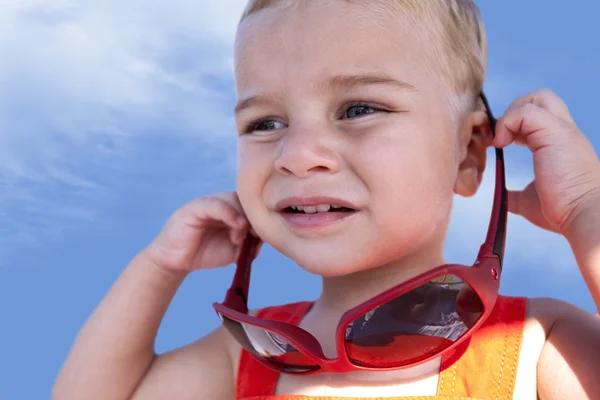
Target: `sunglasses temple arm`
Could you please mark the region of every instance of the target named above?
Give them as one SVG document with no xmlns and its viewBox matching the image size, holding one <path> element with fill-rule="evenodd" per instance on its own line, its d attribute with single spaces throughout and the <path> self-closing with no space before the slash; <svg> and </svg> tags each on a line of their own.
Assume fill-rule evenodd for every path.
<svg viewBox="0 0 600 400">
<path fill-rule="evenodd" d="M 502 149 L 495 148 L 496 162 L 496 166 L 495 171 L 496 175 L 495 184 L 494 198 L 491 217 L 488 231 L 485 243 L 481 247 L 478 258 L 488 257 L 494 254 L 498 258 L 501 268 L 503 263 L 507 223 L 507 207 L 508 195 L 506 187 L 506 181 L 504 163 L 504 154 Z M 481 96 L 487 111 L 493 134 L 495 134 L 496 126 L 496 120 L 492 113 L 486 97 L 482 92 Z"/>
<path fill-rule="evenodd" d="M 248 234 L 243 244 L 239 255 L 236 264 L 237 265 L 232 284 L 227 292 L 223 304 L 224 304 L 231 308 L 244 313 L 248 312 L 248 302 L 249 284 L 251 272 L 251 266 L 256 249 L 260 242 L 260 239 L 250 234 Z"/>
</svg>

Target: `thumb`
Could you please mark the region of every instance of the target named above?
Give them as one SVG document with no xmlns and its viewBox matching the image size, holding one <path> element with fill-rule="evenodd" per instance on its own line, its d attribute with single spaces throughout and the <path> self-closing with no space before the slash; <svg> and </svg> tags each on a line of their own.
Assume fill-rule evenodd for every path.
<svg viewBox="0 0 600 400">
<path fill-rule="evenodd" d="M 557 227 L 548 221 L 543 214 L 539 198 L 533 182 L 532 181 L 524 190 L 518 191 L 508 191 L 508 211 L 515 215 L 519 215 L 540 228 L 557 233 L 558 232 Z"/>
<path fill-rule="evenodd" d="M 516 191 L 508 190 L 507 193 L 508 212 L 517 215 L 521 215 L 522 206 L 523 205 L 519 203 L 522 201 L 522 191 Z"/>
</svg>

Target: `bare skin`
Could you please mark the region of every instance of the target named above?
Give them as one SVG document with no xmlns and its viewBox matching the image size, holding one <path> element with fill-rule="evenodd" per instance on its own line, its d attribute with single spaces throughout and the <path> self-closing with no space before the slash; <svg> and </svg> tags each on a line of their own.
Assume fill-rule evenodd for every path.
<svg viewBox="0 0 600 400">
<path fill-rule="evenodd" d="M 454 194 L 469 197 L 477 191 L 485 165 L 486 149 L 493 144 L 501 148 L 515 142 L 529 147 L 534 156 L 535 182 L 522 192 L 511 192 L 510 211 L 522 215 L 539 226 L 565 235 L 595 301 L 600 306 L 600 167 L 593 148 L 577 128 L 561 100 L 549 91 L 535 92 L 517 100 L 500 119 L 494 142 L 485 113 L 479 108 L 457 115 L 450 105 L 453 92 L 430 66 L 422 49 L 428 41 L 413 40 L 415 28 L 394 18 L 373 24 L 366 9 L 335 0 L 288 10 L 274 9 L 256 14 L 241 26 L 236 44 L 236 85 L 240 102 L 259 95 L 236 113 L 239 133 L 238 193 L 225 193 L 194 200 L 175 213 L 157 238 L 133 260 L 82 329 L 54 386 L 53 399 L 233 399 L 240 348 L 222 328 L 190 345 L 163 355 L 154 354 L 154 341 L 161 321 L 180 284 L 191 272 L 232 264 L 250 225 L 260 237 L 309 272 L 323 276 L 323 293 L 300 325 L 319 339 L 327 356 L 335 353 L 332 330 L 344 311 L 390 287 L 444 263 L 442 251 Z M 600 383 L 594 371 L 600 370 L 600 318 L 554 299 L 530 300 L 515 394 L 515 399 L 600 399 Z M 427 364 L 390 373 L 362 373 L 304 378 L 281 376 L 277 391 L 281 394 L 376 396 L 434 395 L 437 387 L 439 359 Z M 310 231 L 293 229 L 284 224 L 274 205 L 287 196 L 334 196 L 355 204 L 359 213 L 336 228 Z"/>
</svg>

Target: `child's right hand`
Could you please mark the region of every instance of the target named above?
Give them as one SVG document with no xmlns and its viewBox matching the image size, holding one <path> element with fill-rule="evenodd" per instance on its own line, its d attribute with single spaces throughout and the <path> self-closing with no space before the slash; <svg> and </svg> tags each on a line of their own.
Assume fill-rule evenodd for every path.
<svg viewBox="0 0 600 400">
<path fill-rule="evenodd" d="M 229 265 L 235 261 L 245 237 L 251 229 L 237 196 L 236 192 L 226 192 L 195 199 L 178 210 L 172 215 L 156 239 L 144 250 L 151 260 L 159 267 L 169 272 L 184 275 L 199 269 L 207 269 Z"/>
<path fill-rule="evenodd" d="M 176 398 L 174 391 L 181 394 L 181 390 L 198 393 L 197 398 L 233 398 L 234 388 L 230 381 L 235 372 L 229 353 L 229 338 L 222 327 L 195 343 L 160 356 L 156 356 L 154 344 L 160 324 L 169 305 L 186 276 L 192 271 L 225 266 L 235 261 L 245 237 L 251 229 L 235 193 L 222 193 L 196 199 L 182 207 L 173 214 L 155 239 L 133 259 L 81 331 L 63 367 L 53 390 L 53 399 L 75 399 Z"/>
</svg>

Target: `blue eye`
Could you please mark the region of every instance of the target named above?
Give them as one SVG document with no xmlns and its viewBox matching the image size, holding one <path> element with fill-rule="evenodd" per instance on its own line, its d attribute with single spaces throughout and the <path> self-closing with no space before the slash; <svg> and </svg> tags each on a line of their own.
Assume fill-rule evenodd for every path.
<svg viewBox="0 0 600 400">
<path fill-rule="evenodd" d="M 271 131 L 281 129 L 286 125 L 278 121 L 274 120 L 262 120 L 264 121 L 259 121 L 255 123 L 250 124 L 246 130 L 246 133 L 250 133 L 256 131 Z"/>
<path fill-rule="evenodd" d="M 343 119 L 352 119 L 360 117 L 371 114 L 377 111 L 376 109 L 370 106 L 363 104 L 355 104 L 347 108 L 343 115 Z"/>
</svg>

